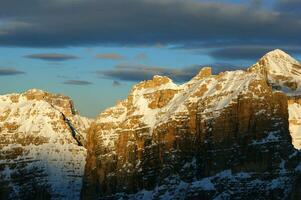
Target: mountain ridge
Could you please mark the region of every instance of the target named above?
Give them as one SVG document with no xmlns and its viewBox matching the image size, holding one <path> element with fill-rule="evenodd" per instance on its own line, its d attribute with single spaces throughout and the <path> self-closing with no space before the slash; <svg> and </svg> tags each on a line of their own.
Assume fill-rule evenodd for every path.
<svg viewBox="0 0 301 200">
<path fill-rule="evenodd" d="M 297 182 L 301 172 L 301 153 L 293 148 L 301 148 L 301 96 L 298 96 L 301 80 L 298 76 L 300 63 L 284 52 L 278 49 L 266 54 L 255 64 L 245 70 L 228 71 L 213 75 L 210 67 L 202 68 L 196 76 L 184 84 L 176 84 L 168 77 L 155 75 L 152 80 L 143 81 L 134 85 L 127 98 L 102 112 L 93 120 L 82 117 L 77 113 L 71 99 L 62 95 L 56 95 L 33 88 L 21 94 L 14 93 L 0 96 L 0 152 L 0 198 L 19 198 L 23 195 L 31 197 L 33 188 L 39 188 L 34 192 L 45 198 L 50 196 L 55 199 L 70 198 L 95 199 L 99 198 L 160 199 L 204 199 L 263 198 L 286 199 L 299 196 L 301 189 Z M 16 178 L 23 173 L 24 179 Z M 36 179 L 29 175 L 36 174 Z"/>
<path fill-rule="evenodd" d="M 255 70 L 251 67 L 250 69 L 225 72 L 212 76 L 210 68 L 202 69 L 197 76 L 190 81 L 181 85 L 175 85 L 166 77 L 155 76 L 152 80 L 141 82 L 134 86 L 127 99 L 101 113 L 93 124 L 93 128 L 88 132 L 89 138 L 87 144 L 91 147 L 87 157 L 86 173 L 82 195 L 82 199 L 93 199 L 99 196 L 104 198 L 108 197 L 138 199 L 148 198 L 157 199 L 171 199 L 175 198 L 184 199 L 243 198 L 247 199 L 256 197 L 281 199 L 289 198 L 290 192 L 294 184 L 294 167 L 288 167 L 292 161 L 287 157 L 297 154 L 291 143 L 291 136 L 288 130 L 289 125 L 288 100 L 285 94 L 271 83 L 271 79 L 264 74 Z M 240 180 L 237 174 L 245 172 L 251 185 L 239 186 L 245 179 Z M 219 190 L 215 188 L 228 188 L 227 181 L 233 180 L 236 188 Z M 276 58 L 283 53 L 278 50 L 266 56 Z M 264 170 L 271 178 L 259 177 L 253 174 L 261 174 Z M 230 170 L 227 176 L 219 175 L 226 169 Z M 179 193 L 184 189 L 184 197 L 178 197 Z M 115 121 L 110 118 L 110 113 L 114 113 Z M 170 184 L 173 181 L 185 188 Z M 262 186 L 258 188 L 256 180 L 261 182 Z M 240 155 L 237 159 L 232 155 Z M 278 185 L 270 185 L 276 181 Z"/>
</svg>

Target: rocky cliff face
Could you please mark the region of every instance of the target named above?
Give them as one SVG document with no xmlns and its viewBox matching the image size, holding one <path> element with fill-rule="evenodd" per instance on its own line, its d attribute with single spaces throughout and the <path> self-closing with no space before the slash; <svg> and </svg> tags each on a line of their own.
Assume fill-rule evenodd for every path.
<svg viewBox="0 0 301 200">
<path fill-rule="evenodd" d="M 292 101 L 285 93 L 277 91 L 282 86 L 288 87 L 293 91 L 297 91 L 299 84 L 296 77 L 284 81 L 283 77 L 278 81 L 278 71 L 271 69 L 271 64 L 277 63 L 282 67 L 284 62 L 287 67 L 291 61 L 279 49 L 268 54 L 247 71 L 224 72 L 217 75 L 211 75 L 211 68 L 203 68 L 199 74 L 190 81 L 182 85 L 176 85 L 169 78 L 156 76 L 151 80 L 142 82 L 134 86 L 127 99 L 101 113 L 88 132 L 87 141 L 88 152 L 84 183 L 82 194 L 83 199 L 109 198 L 154 199 L 249 199 L 257 198 L 268 199 L 287 199 L 292 197 L 292 191 L 299 191 L 297 181 L 300 158 L 298 151 L 293 148 L 291 136 L 289 132 L 289 118 L 288 105 L 292 105 Z M 295 108 L 290 107 L 290 115 Z"/>
<path fill-rule="evenodd" d="M 55 95 L 38 90 L 30 90 L 24 93 L 4 95 L 0 96 L 0 199 L 46 199 L 79 198 L 81 188 L 86 156 L 86 151 L 83 146 L 86 140 L 86 130 L 89 126 L 90 120 L 79 116 L 74 109 L 73 104 L 70 98 L 60 95 Z"/>
</svg>

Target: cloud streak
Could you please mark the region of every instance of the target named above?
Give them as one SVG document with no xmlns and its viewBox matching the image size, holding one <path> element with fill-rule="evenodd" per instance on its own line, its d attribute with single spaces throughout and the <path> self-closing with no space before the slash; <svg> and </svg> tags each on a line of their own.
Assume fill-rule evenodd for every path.
<svg viewBox="0 0 301 200">
<path fill-rule="evenodd" d="M 117 87 L 122 85 L 119 81 L 113 80 L 112 85 L 113 87 Z"/>
<path fill-rule="evenodd" d="M 24 74 L 26 73 L 24 71 L 20 71 L 13 68 L 0 68 L 0 76 L 12 76 Z"/>
<path fill-rule="evenodd" d="M 88 81 L 82 80 L 67 80 L 63 82 L 63 84 L 70 85 L 80 85 L 78 86 L 90 85 L 93 83 Z"/>
<path fill-rule="evenodd" d="M 104 53 L 102 54 L 98 54 L 97 53 L 96 58 L 100 59 L 109 60 L 121 60 L 125 59 L 124 56 L 121 55 L 117 53 Z"/>
<path fill-rule="evenodd" d="M 46 61 L 54 61 L 52 62 L 59 61 L 65 61 L 79 58 L 76 56 L 67 54 L 51 53 L 46 53 L 44 54 L 33 54 L 24 56 L 24 57 L 32 59 L 36 59 Z"/>
</svg>

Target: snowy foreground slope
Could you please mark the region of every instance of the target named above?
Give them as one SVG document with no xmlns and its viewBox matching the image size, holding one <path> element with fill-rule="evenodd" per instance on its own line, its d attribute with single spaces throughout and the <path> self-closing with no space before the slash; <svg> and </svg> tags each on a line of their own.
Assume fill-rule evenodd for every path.
<svg viewBox="0 0 301 200">
<path fill-rule="evenodd" d="M 30 90 L 22 94 L 10 94 L 0 96 L 0 199 L 30 199 L 34 198 L 39 199 L 46 199 L 50 197 L 54 199 L 79 199 L 85 163 L 86 151 L 84 147 L 79 145 L 79 143 L 84 144 L 86 135 L 85 130 L 88 128 L 90 121 L 76 114 L 73 107 L 72 102 L 68 97 L 48 93 L 38 90 Z M 74 129 L 78 130 L 75 136 L 72 135 Z"/>
<path fill-rule="evenodd" d="M 299 117 L 298 96 L 301 80 L 299 74 L 299 63 L 281 50 L 276 50 L 267 54 L 254 65 L 247 70 L 225 72 L 212 76 L 210 67 L 204 68 L 190 81 L 181 85 L 174 84 L 168 77 L 160 76 L 154 76 L 152 80 L 144 81 L 134 86 L 127 99 L 120 101 L 117 105 L 102 112 L 91 126 L 87 136 L 87 148 L 88 152 L 83 190 L 82 195 L 83 199 L 115 199 L 226 199 L 284 199 L 297 198 L 301 190 L 299 182 L 300 176 L 300 153 L 292 146 L 292 136 L 295 147 L 300 147 L 299 136 L 299 120 L 294 118 Z M 294 125 L 289 127 L 289 122 L 295 121 Z"/>
</svg>

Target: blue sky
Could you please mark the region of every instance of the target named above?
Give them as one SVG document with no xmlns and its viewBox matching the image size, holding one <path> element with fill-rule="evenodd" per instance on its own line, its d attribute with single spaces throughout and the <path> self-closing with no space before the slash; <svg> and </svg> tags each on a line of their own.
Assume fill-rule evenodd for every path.
<svg viewBox="0 0 301 200">
<path fill-rule="evenodd" d="M 300 11 L 301 3 L 296 0 L 248 1 L 229 0 L 225 1 L 178 0 L 123 0 L 110 1 L 106 0 L 56 0 L 52 1 L 40 0 L 32 0 L 21 2 L 16 0 L 6 1 L 0 0 L 1 5 L 0 12 L 0 80 L 0 93 L 22 92 L 31 88 L 39 88 L 50 92 L 61 93 L 69 96 L 74 100 L 76 107 L 82 115 L 94 117 L 107 107 L 114 105 L 117 100 L 126 98 L 132 86 L 139 81 L 150 78 L 155 74 L 167 75 L 180 83 L 189 79 L 204 65 L 213 66 L 215 72 L 243 68 L 253 63 L 268 51 L 277 48 L 283 49 L 300 60 L 301 49 L 299 35 L 301 28 Z"/>
<path fill-rule="evenodd" d="M 104 109 L 115 104 L 118 99 L 124 99 L 128 94 L 131 87 L 138 81 L 126 81 L 118 80 L 119 85 L 114 85 L 112 79 L 99 77 L 94 71 L 113 69 L 116 65 L 124 63 L 127 64 L 142 64 L 150 66 L 161 66 L 173 68 L 180 68 L 194 65 L 197 63 L 211 63 L 212 59 L 205 55 L 192 53 L 182 50 L 171 50 L 167 48 L 149 47 L 138 48 L 110 47 L 80 47 L 58 48 L 35 48 L 1 47 L 0 52 L 1 57 L 0 66 L 11 67 L 26 73 L 13 76 L 0 76 L 1 94 L 16 92 L 21 92 L 33 88 L 37 88 L 56 93 L 62 93 L 71 97 L 74 101 L 81 114 L 88 116 L 94 116 Z M 54 53 L 78 55 L 77 59 L 61 62 L 53 61 L 48 61 L 26 58 L 26 55 L 38 53 Z M 95 55 L 108 53 L 118 53 L 125 58 L 121 60 L 99 59 Z M 83 80 L 91 82 L 91 84 L 83 85 L 63 84 L 65 80 Z M 142 54 L 146 57 L 142 59 L 136 57 Z"/>
</svg>

